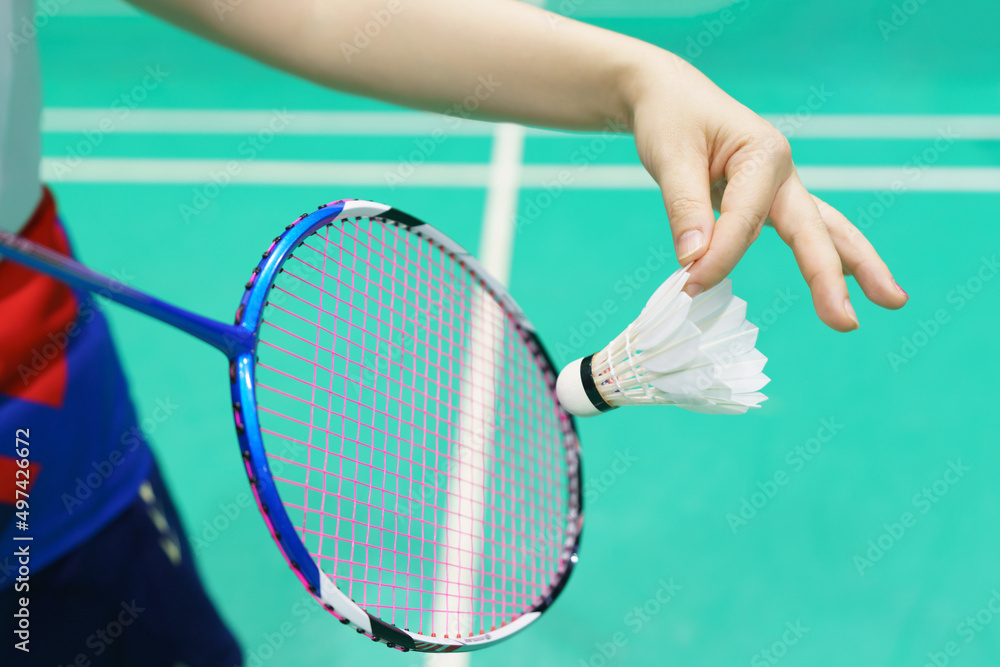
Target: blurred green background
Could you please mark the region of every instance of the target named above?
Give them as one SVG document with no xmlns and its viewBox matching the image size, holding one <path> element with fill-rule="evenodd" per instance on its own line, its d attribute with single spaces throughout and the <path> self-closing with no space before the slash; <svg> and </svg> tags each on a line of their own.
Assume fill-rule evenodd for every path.
<svg viewBox="0 0 1000 667">
<path fill-rule="evenodd" d="M 997 448 L 1000 296 L 1000 52 L 995 45 L 1000 6 L 988 2 L 929 0 L 821 3 L 781 1 L 551 0 L 551 9 L 656 43 L 688 58 L 737 99 L 762 114 L 801 114 L 790 126 L 793 149 L 806 184 L 861 225 L 912 299 L 901 312 L 881 311 L 850 286 L 862 328 L 845 336 L 821 326 L 789 250 L 766 231 L 731 276 L 761 332 L 757 346 L 769 357 L 769 402 L 743 418 L 712 417 L 668 409 L 622 410 L 578 425 L 584 448 L 587 520 L 579 566 L 561 600 L 529 632 L 473 657 L 474 665 L 885 665 L 1000 665 L 1000 453 Z M 478 247 L 492 137 L 481 128 L 448 135 L 401 186 L 386 185 L 385 170 L 402 169 L 421 144 L 423 117 L 406 112 L 378 127 L 384 105 L 318 89 L 208 44 L 114 2 L 73 0 L 39 23 L 46 103 L 45 168 L 83 261 L 166 299 L 216 318 L 229 319 L 257 254 L 286 221 L 320 203 L 348 196 L 384 201 L 430 221 L 473 251 Z M 398 654 L 355 638 L 311 602 L 281 559 L 249 498 L 229 414 L 224 360 L 206 345 L 118 307 L 108 307 L 141 420 L 166 396 L 181 407 L 148 431 L 198 551 L 206 584 L 247 650 L 248 665 L 420 664 L 419 656 Z M 582 167 L 573 161 L 594 137 L 529 132 L 510 287 L 560 365 L 599 348 L 625 326 L 675 265 L 660 195 L 641 175 L 629 137 L 613 138 Z M 178 131 L 155 131 L 156 113 L 166 110 L 223 111 L 227 125 L 189 114 Z M 546 200 L 542 183 L 560 165 L 571 165 L 577 185 Z M 229 159 L 259 182 L 214 187 L 212 172 Z M 292 174 L 304 161 L 323 161 L 305 185 Z M 257 130 L 290 117 L 265 145 Z M 357 115 L 309 116 L 307 112 L 350 112 Z"/>
</svg>

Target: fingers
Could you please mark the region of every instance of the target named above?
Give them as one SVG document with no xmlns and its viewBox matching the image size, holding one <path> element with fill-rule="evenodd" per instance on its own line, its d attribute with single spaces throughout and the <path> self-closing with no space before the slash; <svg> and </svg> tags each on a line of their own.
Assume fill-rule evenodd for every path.
<svg viewBox="0 0 1000 667">
<path fill-rule="evenodd" d="M 801 183 L 797 175 L 793 174 L 778 190 L 771 211 L 771 217 L 780 236 L 791 249 L 811 291 L 815 309 L 821 320 L 833 329 L 843 332 L 854 330 L 859 326 L 843 276 L 841 259 L 814 200 Z"/>
<path fill-rule="evenodd" d="M 766 224 L 773 225 L 793 253 L 812 294 L 814 306 L 819 318 L 834 330 L 845 332 L 859 327 L 843 275 L 854 275 L 867 297 L 879 306 L 895 309 L 904 306 L 908 298 L 867 239 L 837 210 L 807 192 L 795 172 L 787 140 L 770 126 L 750 135 L 750 143 L 717 137 L 714 145 L 710 141 L 711 169 L 706 169 L 707 158 L 696 151 L 698 159 L 675 165 L 661 183 L 680 264 L 693 263 L 685 292 L 692 296 L 719 283 L 733 269 Z M 713 220 L 715 210 L 722 212 L 717 222 Z"/>
<path fill-rule="evenodd" d="M 711 203 L 707 159 L 693 155 L 689 160 L 673 164 L 663 172 L 661 187 L 679 263 L 684 266 L 702 257 L 709 246 L 709 242 L 712 238 L 715 219 Z"/>
<path fill-rule="evenodd" d="M 891 273 L 872 245 L 858 229 L 838 210 L 818 197 L 812 196 L 839 256 L 845 274 L 854 276 L 868 299 L 877 305 L 890 309 L 899 309 L 907 303 L 909 296 L 896 282 Z M 713 208 L 719 211 L 727 185 L 727 179 L 723 177 L 713 183 L 711 190 Z M 773 222 L 768 218 L 763 224 L 773 226 Z"/>
<path fill-rule="evenodd" d="M 901 308 L 908 301 L 908 295 L 898 286 L 888 268 L 867 239 L 847 218 L 833 207 L 817 197 L 813 197 L 841 259 L 844 272 L 855 277 L 868 299 L 880 306 L 891 309 Z"/>
<path fill-rule="evenodd" d="M 721 211 L 721 204 L 724 193 L 728 184 L 728 180 L 726 177 L 722 177 L 713 183 L 711 187 L 711 196 L 713 209 L 717 211 Z M 764 220 L 764 226 L 768 226 L 773 227 L 773 222 L 769 217 Z"/>
<path fill-rule="evenodd" d="M 740 163 L 724 185 L 719 204 L 721 215 L 716 223 L 711 245 L 705 255 L 691 268 L 691 276 L 684 292 L 692 296 L 717 284 L 733 269 L 760 232 L 785 171 L 776 163 L 768 169 L 759 160 L 751 158 Z M 720 192 L 718 182 L 713 189 L 713 196 Z"/>
</svg>

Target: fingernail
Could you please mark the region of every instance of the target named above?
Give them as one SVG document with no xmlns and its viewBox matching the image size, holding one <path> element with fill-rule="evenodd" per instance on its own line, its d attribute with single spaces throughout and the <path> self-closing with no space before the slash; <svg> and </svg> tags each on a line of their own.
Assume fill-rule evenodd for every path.
<svg viewBox="0 0 1000 667">
<path fill-rule="evenodd" d="M 894 283 L 898 291 L 902 294 L 908 299 L 909 297 L 908 293 L 897 283 L 894 280 Z"/>
<path fill-rule="evenodd" d="M 704 290 L 703 286 L 696 284 L 689 284 L 682 290 L 692 298 L 703 292 Z"/>
<path fill-rule="evenodd" d="M 850 318 L 854 321 L 855 325 L 855 329 L 859 328 L 859 324 L 857 316 L 849 298 L 846 298 L 844 304 L 845 309 Z"/>
<path fill-rule="evenodd" d="M 699 230 L 692 230 L 682 234 L 678 240 L 677 247 L 678 260 L 682 264 L 686 263 L 683 261 L 701 249 L 704 244 L 704 234 Z"/>
</svg>

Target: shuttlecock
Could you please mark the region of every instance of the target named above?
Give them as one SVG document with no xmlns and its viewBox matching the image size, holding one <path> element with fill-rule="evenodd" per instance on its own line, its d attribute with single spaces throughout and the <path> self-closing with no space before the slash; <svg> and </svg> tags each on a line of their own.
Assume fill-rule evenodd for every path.
<svg viewBox="0 0 1000 667">
<path fill-rule="evenodd" d="M 716 414 L 742 414 L 767 398 L 758 391 L 770 380 L 762 372 L 767 358 L 754 348 L 759 328 L 746 320 L 746 302 L 733 296 L 729 279 L 693 298 L 682 292 L 690 274 L 682 267 L 657 289 L 636 319 L 601 351 L 570 363 L 561 372 L 557 381 L 557 396 L 568 412 L 581 417 L 593 416 L 624 405 L 672 405 L 696 412 Z"/>
</svg>

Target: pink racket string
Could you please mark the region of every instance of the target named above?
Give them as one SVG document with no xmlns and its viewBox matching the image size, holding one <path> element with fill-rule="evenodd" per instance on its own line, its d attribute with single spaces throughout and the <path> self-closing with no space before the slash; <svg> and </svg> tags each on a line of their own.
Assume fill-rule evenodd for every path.
<svg viewBox="0 0 1000 667">
<path fill-rule="evenodd" d="M 406 630 L 438 637 L 487 633 L 537 606 L 561 571 L 570 524 L 569 476 L 563 446 L 564 426 L 531 347 L 477 278 L 447 251 L 405 228 L 362 217 L 324 228 L 308 238 L 285 264 L 269 295 L 261 326 L 255 382 L 262 435 L 279 494 L 300 539 L 332 582 L 369 613 Z"/>
</svg>

